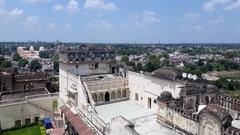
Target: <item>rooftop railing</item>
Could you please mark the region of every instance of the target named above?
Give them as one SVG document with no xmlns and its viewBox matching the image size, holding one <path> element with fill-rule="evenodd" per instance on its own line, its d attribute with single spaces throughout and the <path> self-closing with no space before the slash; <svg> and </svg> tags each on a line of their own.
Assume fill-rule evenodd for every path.
<svg viewBox="0 0 240 135">
<path fill-rule="evenodd" d="M 4 100 L 0 101 L 0 107 L 8 106 L 10 105 L 14 105 L 26 103 L 29 101 L 33 100 L 38 99 L 44 98 L 55 97 L 59 95 L 58 91 L 57 93 L 52 93 L 40 94 L 28 96 L 23 97 L 25 98 L 20 98 L 14 99 Z"/>
</svg>

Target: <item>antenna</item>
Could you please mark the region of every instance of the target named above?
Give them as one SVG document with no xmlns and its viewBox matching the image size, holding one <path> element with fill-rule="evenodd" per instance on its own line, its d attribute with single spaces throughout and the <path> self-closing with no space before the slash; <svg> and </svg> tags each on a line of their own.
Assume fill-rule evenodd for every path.
<svg viewBox="0 0 240 135">
<path fill-rule="evenodd" d="M 192 79 L 192 74 L 190 72 L 188 75 L 189 80 L 190 79 Z"/>
<path fill-rule="evenodd" d="M 183 72 L 185 73 L 182 73 L 182 77 L 185 78 L 187 77 L 187 73 Z"/>
</svg>

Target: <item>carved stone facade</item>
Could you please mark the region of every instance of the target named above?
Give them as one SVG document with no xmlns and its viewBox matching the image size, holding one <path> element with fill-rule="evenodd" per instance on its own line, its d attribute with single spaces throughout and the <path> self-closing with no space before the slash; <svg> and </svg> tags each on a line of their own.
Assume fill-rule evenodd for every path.
<svg viewBox="0 0 240 135">
<path fill-rule="evenodd" d="M 206 96 L 206 94 L 209 90 L 205 93 L 204 92 L 199 96 L 197 90 L 190 89 L 188 88 L 184 88 L 181 97 L 176 99 L 172 97 L 171 93 L 163 92 L 158 98 L 158 106 L 159 106 L 157 114 L 158 122 L 167 124 L 167 125 L 181 133 L 185 134 L 198 135 L 240 135 L 240 129 L 236 128 L 232 124 L 233 119 L 229 112 L 230 111 L 234 111 L 239 112 L 238 108 L 239 103 L 238 100 L 234 100 L 228 97 L 224 96 L 214 96 L 210 98 L 214 98 L 211 103 L 206 104 L 206 107 L 200 110 L 196 106 L 204 104 L 198 104 L 207 102 L 196 101 L 203 98 L 200 96 Z M 195 108 L 188 108 L 193 107 Z"/>
<path fill-rule="evenodd" d="M 8 99 L 6 98 L 11 98 L 11 95 L 24 95 L 21 93 L 23 93 L 27 94 L 32 92 L 36 94 L 38 93 L 39 94 L 47 92 L 45 90 L 45 89 L 47 86 L 47 81 L 48 81 L 47 77 L 43 74 L 42 73 L 27 75 L 16 75 L 12 72 L 1 72 L 0 75 L 0 100 Z M 17 98 L 16 96 L 13 97 Z"/>
</svg>

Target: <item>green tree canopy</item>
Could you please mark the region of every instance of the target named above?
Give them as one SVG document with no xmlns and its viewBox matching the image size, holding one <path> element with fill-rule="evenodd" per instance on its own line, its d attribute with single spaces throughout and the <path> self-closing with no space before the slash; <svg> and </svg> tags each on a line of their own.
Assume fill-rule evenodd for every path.
<svg viewBox="0 0 240 135">
<path fill-rule="evenodd" d="M 129 61 L 129 57 L 126 55 L 124 55 L 121 59 L 121 61 L 127 63 Z"/>
<path fill-rule="evenodd" d="M 13 58 L 14 61 L 20 61 L 21 59 L 20 55 L 18 53 L 14 53 Z"/>
<path fill-rule="evenodd" d="M 25 59 L 21 59 L 18 63 L 18 66 L 21 67 L 25 67 L 28 63 L 29 62 Z"/>
<path fill-rule="evenodd" d="M 33 71 L 35 71 L 35 72 L 41 68 L 42 68 L 41 64 L 37 61 L 39 60 L 35 60 L 31 61 L 30 65 L 30 69 Z"/>
<path fill-rule="evenodd" d="M 135 70 L 138 71 L 142 71 L 143 69 L 142 63 L 137 63 Z"/>
<path fill-rule="evenodd" d="M 151 72 L 159 68 L 160 68 L 160 59 L 158 57 L 154 56 L 150 56 L 149 61 L 144 67 L 144 70 L 148 72 Z"/>
<path fill-rule="evenodd" d="M 42 58 L 49 58 L 49 53 L 46 51 L 40 51 L 39 53 L 39 57 Z"/>
<path fill-rule="evenodd" d="M 3 61 L 1 65 L 2 68 L 10 68 L 12 65 L 13 64 L 9 61 Z"/>
</svg>

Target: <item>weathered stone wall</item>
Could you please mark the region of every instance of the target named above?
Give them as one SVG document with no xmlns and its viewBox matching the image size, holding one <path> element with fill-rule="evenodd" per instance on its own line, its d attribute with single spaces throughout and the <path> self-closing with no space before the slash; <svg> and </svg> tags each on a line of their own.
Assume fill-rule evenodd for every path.
<svg viewBox="0 0 240 135">
<path fill-rule="evenodd" d="M 30 119 L 31 122 L 34 122 L 35 117 L 43 118 L 46 117 L 51 117 L 52 106 L 52 102 L 56 100 L 57 102 L 58 97 L 49 97 L 47 98 L 37 99 L 29 101 L 29 103 L 16 104 L 14 105 L 0 106 L 0 121 L 1 129 L 6 129 L 11 128 L 15 126 L 15 120 L 21 120 L 21 124 L 24 125 L 25 123 L 25 119 Z"/>
<path fill-rule="evenodd" d="M 196 135 L 197 133 L 198 135 L 198 130 L 199 124 L 196 117 L 192 115 L 186 114 L 177 110 L 172 109 L 167 107 L 163 104 L 159 104 L 159 106 L 157 114 L 158 118 L 158 122 L 162 122 L 165 123 L 173 128 L 176 128 L 179 132 Z"/>
<path fill-rule="evenodd" d="M 14 82 L 13 84 L 13 88 L 14 92 L 16 90 L 21 90 L 28 89 L 27 87 L 26 89 L 27 85 L 31 85 L 31 88 L 29 89 L 42 88 L 46 88 L 46 81 L 28 81 L 24 82 Z"/>
<path fill-rule="evenodd" d="M 222 133 L 221 129 L 221 125 L 220 125 L 218 120 L 217 119 L 210 115 L 204 115 L 203 117 L 205 118 L 200 118 L 199 121 L 199 135 L 209 135 L 207 134 L 214 135 L 221 135 Z"/>
</svg>

